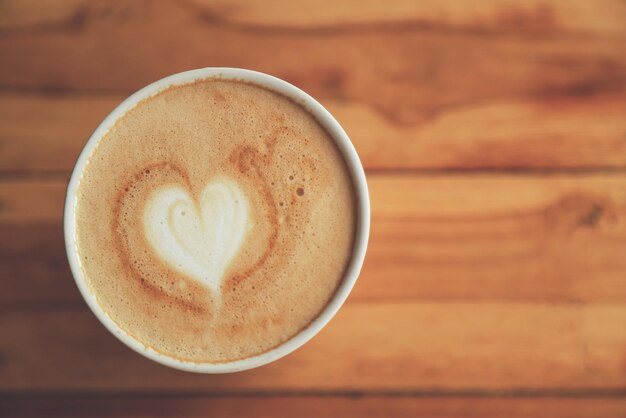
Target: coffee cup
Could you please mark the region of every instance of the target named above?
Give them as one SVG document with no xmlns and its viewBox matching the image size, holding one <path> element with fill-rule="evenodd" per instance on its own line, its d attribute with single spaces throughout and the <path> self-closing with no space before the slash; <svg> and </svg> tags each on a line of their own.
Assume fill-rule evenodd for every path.
<svg viewBox="0 0 626 418">
<path fill-rule="evenodd" d="M 364 260 L 369 235 L 370 215 L 369 197 L 364 171 L 355 149 L 346 133 L 332 115 L 319 103 L 306 93 L 287 82 L 266 74 L 248 70 L 232 68 L 205 68 L 172 75 L 151 84 L 127 98 L 105 118 L 88 140 L 75 165 L 67 190 L 64 215 L 64 232 L 68 260 L 77 286 L 90 309 L 107 329 L 126 345 L 149 359 L 174 368 L 193 372 L 210 373 L 229 373 L 255 368 L 274 361 L 294 351 L 316 335 L 335 315 L 347 298 L 357 279 Z M 354 201 L 354 233 L 345 267 L 342 271 L 340 279 L 329 300 L 317 315 L 296 333 L 273 347 L 256 354 L 220 361 L 191 360 L 167 354 L 142 341 L 115 321 L 87 281 L 85 265 L 97 262 L 81 258 L 77 234 L 78 225 L 77 212 L 79 188 L 90 159 L 101 141 L 114 129 L 126 115 L 146 100 L 178 86 L 189 86 L 204 80 L 219 80 L 254 85 L 287 98 L 306 110 L 331 138 L 345 164 L 345 168 L 351 184 Z M 237 187 L 227 187 L 228 181 L 204 189 L 206 193 L 232 197 L 231 201 L 239 203 L 245 200 Z M 191 261 L 187 269 L 181 267 L 180 274 L 195 275 Z M 181 230 L 191 232 L 198 222 L 183 225 Z M 165 259 L 174 257 L 170 264 L 176 264 L 175 256 L 167 255 L 172 252 L 166 248 L 163 252 Z M 301 186 L 295 189 L 295 199 L 305 191 Z M 236 235 L 231 228 L 226 236 Z M 236 206 L 230 206 L 228 212 L 232 212 Z M 221 205 L 211 213 L 222 210 Z M 220 250 L 224 258 L 227 250 Z M 226 218 L 232 223 L 232 216 Z"/>
</svg>

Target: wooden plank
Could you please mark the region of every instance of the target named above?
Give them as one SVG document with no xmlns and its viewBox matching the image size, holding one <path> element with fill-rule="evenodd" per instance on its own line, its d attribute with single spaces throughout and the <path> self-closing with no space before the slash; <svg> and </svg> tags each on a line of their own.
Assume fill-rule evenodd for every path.
<svg viewBox="0 0 626 418">
<path fill-rule="evenodd" d="M 405 169 L 560 168 L 626 167 L 626 144 L 623 139 L 626 135 L 626 91 L 616 90 L 611 93 L 572 98 L 538 98 L 498 99 L 441 110 L 436 116 L 412 125 L 398 124 L 366 105 L 328 101 L 327 106 L 349 133 L 366 169 Z"/>
<path fill-rule="evenodd" d="M 219 6 L 218 11 L 189 2 L 144 1 L 123 5 L 93 2 L 70 7 L 70 12 L 51 12 L 50 22 L 38 17 L 32 24 L 15 19 L 17 27 L 6 27 L 0 40 L 0 88 L 6 90 L 91 91 L 127 93 L 163 76 L 191 68 L 224 65 L 251 68 L 271 73 L 295 83 L 324 101 L 331 99 L 366 107 L 399 126 L 416 126 L 448 109 L 533 97 L 560 97 L 564 99 L 613 90 L 626 82 L 626 57 L 623 53 L 623 3 L 606 0 L 607 8 L 561 2 L 553 6 L 535 0 L 529 7 L 493 2 L 470 13 L 469 5 L 457 6 L 450 2 L 440 7 L 429 1 L 428 11 L 415 11 L 426 20 L 400 24 L 378 23 L 312 28 L 288 28 L 248 25 L 224 18 L 223 14 L 258 16 L 256 9 Z M 495 26 L 484 22 L 497 22 L 493 33 L 466 28 Z M 472 23 L 456 25 L 457 15 Z M 606 21 L 608 27 L 621 29 L 595 30 Z M 437 22 L 425 24 L 434 15 L 440 16 Z M 319 13 L 310 18 L 325 23 Z M 566 23 L 568 19 L 592 23 Z M 338 9 L 337 21 L 346 15 Z M 457 10 L 449 15 L 439 10 Z M 368 11 L 369 20 L 377 16 Z M 308 20 L 307 7 L 302 13 Z"/>
<path fill-rule="evenodd" d="M 370 107 L 356 103 L 329 100 L 325 103 L 351 136 L 366 169 L 399 169 L 554 168 L 573 168 L 626 167 L 626 117 L 626 90 L 576 98 L 497 100 L 465 107 L 443 110 L 439 116 L 415 125 L 405 126 L 398 125 Z M 20 173 L 53 171 L 68 174 L 87 139 L 100 122 L 124 97 L 116 95 L 61 96 L 2 94 L 0 100 L 0 172 Z"/>
<path fill-rule="evenodd" d="M 77 96 L 61 97 L 54 97 L 38 95 L 10 95 L 0 95 L 0 172 L 27 173 L 33 172 L 60 171 L 69 176 L 81 149 L 98 125 L 122 100 L 122 96 L 88 97 Z"/>
<path fill-rule="evenodd" d="M 566 302 L 626 302 L 626 174 L 598 175 L 443 175 L 429 176 L 376 174 L 369 176 L 373 218 L 370 243 L 364 269 L 352 296 L 356 301 L 407 300 L 441 300 Z M 32 304 L 80 303 L 80 297 L 76 290 L 66 262 L 61 225 L 65 183 L 57 180 L 6 180 L 0 182 L 0 268 L 6 278 L 0 282 L 0 302 L 15 307 Z"/>
<path fill-rule="evenodd" d="M 624 32 L 623 20 L 626 16 L 626 7 L 617 0 L 605 0 L 592 5 L 574 4 L 565 0 L 550 1 L 542 0 L 532 0 L 519 4 L 504 0 L 487 0 L 473 6 L 464 2 L 443 1 L 423 1 L 397 0 L 388 3 L 372 2 L 346 1 L 338 3 L 331 0 L 323 0 L 319 2 L 304 2 L 299 7 L 288 0 L 273 0 L 270 7 L 243 0 L 192 0 L 201 10 L 223 20 L 244 25 L 250 25 L 266 27 L 286 27 L 303 28 L 382 23 L 414 22 L 426 26 L 485 31 L 512 31 L 550 33 L 556 30 L 581 32 Z"/>
<path fill-rule="evenodd" d="M 41 25 L 45 26 L 62 23 L 69 19 L 85 5 L 85 1 L 81 0 L 56 0 L 54 3 L 50 2 L 40 2 L 36 0 L 5 0 L 0 3 L 0 31 L 31 28 Z"/>
<path fill-rule="evenodd" d="M 59 224 L 62 220 L 67 181 L 61 180 L 0 180 L 0 223 L 12 225 L 23 224 L 39 224 L 52 223 Z"/>
<path fill-rule="evenodd" d="M 205 417 L 209 415 L 215 418 L 296 416 L 302 418 L 336 417 L 373 418 L 393 417 L 402 418 L 438 417 L 443 418 L 482 418 L 487 417 L 534 418 L 538 416 L 577 418 L 621 418 L 626 408 L 626 398 L 550 398 L 444 397 L 378 396 L 233 396 L 206 397 L 192 396 L 147 396 L 49 397 L 39 397 L 30 396 L 0 400 L 6 417 L 34 417 L 65 418 L 89 416 L 93 418 L 106 417 L 131 418 L 176 416 L 182 418 Z"/>
<path fill-rule="evenodd" d="M 57 393 L 111 391 L 190 391 L 211 393 L 291 391 L 390 391 L 511 390 L 530 391 L 553 390 L 626 390 L 626 305 L 558 305 L 502 303 L 396 303 L 347 304 L 320 334 L 296 353 L 268 366 L 243 373 L 209 376 L 176 371 L 151 362 L 125 347 L 104 329 L 88 309 L 6 312 L 0 317 L 0 328 L 9 338 L 0 339 L 2 363 L 0 370 L 0 392 L 53 391 Z"/>
<path fill-rule="evenodd" d="M 626 15 L 624 4 L 618 0 L 600 0 L 592 5 L 561 0 L 554 1 L 530 0 L 518 5 L 506 0 L 488 0 L 472 6 L 465 3 L 449 1 L 444 2 L 399 0 L 384 3 L 351 1 L 335 2 L 328 0 L 300 2 L 298 6 L 287 0 L 273 0 L 260 4 L 239 0 L 191 0 L 187 6 L 195 6 L 202 15 L 211 17 L 216 20 L 256 27 L 323 28 L 340 25 L 391 24 L 411 22 L 427 26 L 439 26 L 459 29 L 489 31 L 552 32 L 556 29 L 577 32 L 624 32 L 623 19 Z M 0 7 L 0 30 L 24 30 L 38 27 L 62 24 L 89 10 L 89 0 L 57 0 L 54 5 L 41 5 L 37 0 L 3 1 Z M 128 5 L 98 5 L 98 9 L 116 13 L 123 13 L 133 9 Z"/>
<path fill-rule="evenodd" d="M 0 226 L 0 306 L 5 308 L 30 309 L 53 305 L 82 305 L 82 299 L 74 283 L 65 252 L 62 225 L 58 222 L 54 224 L 42 224 L 13 226 L 5 224 Z"/>
</svg>

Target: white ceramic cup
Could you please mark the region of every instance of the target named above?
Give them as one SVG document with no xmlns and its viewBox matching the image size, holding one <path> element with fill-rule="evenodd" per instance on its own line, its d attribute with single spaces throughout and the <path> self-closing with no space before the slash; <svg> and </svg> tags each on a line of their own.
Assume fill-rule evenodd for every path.
<svg viewBox="0 0 626 418">
<path fill-rule="evenodd" d="M 226 373 L 246 370 L 272 362 L 292 352 L 304 344 L 319 332 L 337 312 L 348 296 L 356 281 L 364 260 L 369 235 L 370 217 L 370 208 L 368 191 L 364 171 L 358 156 L 348 136 L 339 124 L 323 106 L 302 90 L 278 78 L 258 72 L 234 68 L 215 68 L 200 69 L 179 73 L 159 80 L 138 91 L 126 99 L 107 116 L 88 140 L 78 159 L 71 176 L 67 191 L 64 213 L 64 230 L 66 250 L 73 276 L 82 295 L 93 312 L 106 328 L 125 344 L 139 353 L 152 360 L 171 367 L 187 371 L 207 373 Z M 353 253 L 343 279 L 333 297 L 317 318 L 292 338 L 275 348 L 261 354 L 243 359 L 224 363 L 203 363 L 184 361 L 161 354 L 133 338 L 112 321 L 108 315 L 98 303 L 94 294 L 86 283 L 76 243 L 76 218 L 77 190 L 85 167 L 93 150 L 101 139 L 120 117 L 142 100 L 152 96 L 174 85 L 186 84 L 202 79 L 215 77 L 247 81 L 267 88 L 288 97 L 304 106 L 332 136 L 345 159 L 354 184 L 357 207 L 357 223 Z"/>
</svg>

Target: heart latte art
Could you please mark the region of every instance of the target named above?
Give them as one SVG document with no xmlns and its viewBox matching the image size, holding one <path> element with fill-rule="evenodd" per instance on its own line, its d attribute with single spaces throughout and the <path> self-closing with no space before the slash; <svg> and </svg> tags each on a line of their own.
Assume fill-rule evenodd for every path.
<svg viewBox="0 0 626 418">
<path fill-rule="evenodd" d="M 355 231 L 356 208 L 351 179 L 343 157 L 331 137 L 305 108 L 283 96 L 253 84 L 215 79 L 209 79 L 169 88 L 142 101 L 119 118 L 93 150 L 81 175 L 76 204 L 76 247 L 87 286 L 110 319 L 138 342 L 170 357 L 189 361 L 217 363 L 245 358 L 264 353 L 298 334 L 320 314 L 336 292 L 350 259 Z"/>
<path fill-rule="evenodd" d="M 143 216 L 145 236 L 157 255 L 171 267 L 206 285 L 218 294 L 226 270 L 232 260 L 237 254 L 249 229 L 249 206 L 246 198 L 235 182 L 223 179 L 213 181 L 206 186 L 196 202 L 185 189 L 179 186 L 165 186 L 155 191 L 147 203 Z"/>
</svg>

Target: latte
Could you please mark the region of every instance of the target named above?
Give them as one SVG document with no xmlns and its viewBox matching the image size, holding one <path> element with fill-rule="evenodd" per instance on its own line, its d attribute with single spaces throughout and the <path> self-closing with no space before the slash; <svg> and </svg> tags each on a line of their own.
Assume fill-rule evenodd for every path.
<svg viewBox="0 0 626 418">
<path fill-rule="evenodd" d="M 306 109 L 280 94 L 250 83 L 211 78 L 172 87 L 142 101 L 124 114 L 102 138 L 89 156 L 78 185 L 76 209 L 76 246 L 85 283 L 107 316 L 134 339 L 162 354 L 184 361 L 218 363 L 247 358 L 267 351 L 290 339 L 317 317 L 334 295 L 351 257 L 356 225 L 355 191 L 345 162 L 333 139 Z"/>
</svg>

